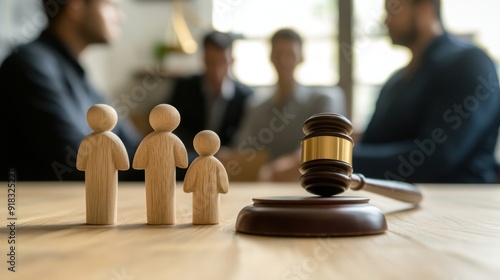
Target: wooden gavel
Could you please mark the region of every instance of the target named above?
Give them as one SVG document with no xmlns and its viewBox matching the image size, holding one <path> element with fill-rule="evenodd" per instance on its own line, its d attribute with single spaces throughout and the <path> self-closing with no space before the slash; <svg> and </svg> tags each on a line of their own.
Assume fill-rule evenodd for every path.
<svg viewBox="0 0 500 280">
<path fill-rule="evenodd" d="M 301 177 L 300 182 L 303 188 L 310 193 L 321 196 L 332 196 L 344 192 L 348 189 L 359 190 L 365 190 L 402 201 L 417 204 L 422 200 L 422 195 L 418 188 L 414 185 L 402 182 L 366 178 L 360 174 L 353 174 L 352 159 L 352 155 L 354 143 L 350 135 L 353 129 L 350 121 L 345 117 L 339 114 L 329 113 L 321 113 L 311 117 L 304 122 L 303 130 L 306 135 L 302 140 L 302 162 L 300 166 Z"/>
</svg>

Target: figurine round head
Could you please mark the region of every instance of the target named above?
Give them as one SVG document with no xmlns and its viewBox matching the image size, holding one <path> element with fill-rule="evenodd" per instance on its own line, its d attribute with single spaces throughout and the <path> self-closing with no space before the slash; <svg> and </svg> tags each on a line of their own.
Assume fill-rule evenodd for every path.
<svg viewBox="0 0 500 280">
<path fill-rule="evenodd" d="M 105 104 L 97 104 L 89 108 L 87 112 L 87 121 L 89 125 L 94 132 L 102 132 L 111 130 L 116 126 L 118 118 L 116 111 L 110 106 Z"/>
<path fill-rule="evenodd" d="M 220 146 L 220 141 L 219 136 L 214 132 L 209 130 L 205 130 L 200 132 L 195 136 L 193 143 L 196 151 L 200 156 L 212 156 L 219 150 Z"/>
<path fill-rule="evenodd" d="M 180 115 L 177 109 L 171 105 L 165 104 L 160 104 L 153 108 L 150 114 L 149 119 L 150 124 L 152 128 L 156 131 L 164 131 L 171 132 L 179 126 L 180 122 Z"/>
</svg>

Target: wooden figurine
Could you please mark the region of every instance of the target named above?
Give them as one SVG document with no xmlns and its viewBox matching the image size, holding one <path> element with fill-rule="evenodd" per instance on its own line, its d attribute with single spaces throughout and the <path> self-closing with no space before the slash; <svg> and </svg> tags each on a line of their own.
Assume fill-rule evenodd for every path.
<svg viewBox="0 0 500 280">
<path fill-rule="evenodd" d="M 198 133 L 194 139 L 194 147 L 196 151 L 200 156 L 196 158 L 189 168 L 186 174 L 184 184 L 184 192 L 188 193 L 193 192 L 193 215 L 192 220 L 193 224 L 219 224 L 219 193 L 227 193 L 229 184 L 226 170 L 220 161 L 213 156 L 220 148 L 220 140 L 218 136 L 214 131 L 206 130 Z"/>
<path fill-rule="evenodd" d="M 118 118 L 115 110 L 110 106 L 103 104 L 98 104 L 91 107 L 87 113 L 87 121 L 93 132 L 84 138 L 78 150 L 76 166 L 78 170 L 85 171 L 86 207 L 86 224 L 106 225 L 117 224 L 117 202 L 118 170 L 129 170 L 129 161 L 126 149 L 119 137 L 110 131 L 115 127 Z"/>
<path fill-rule="evenodd" d="M 175 208 L 176 166 L 183 168 L 187 168 L 188 164 L 188 160 L 186 148 L 182 142 L 172 131 L 176 129 L 180 123 L 180 115 L 176 108 L 167 104 L 161 104 L 154 107 L 150 114 L 149 121 L 154 131 L 145 137 L 138 148 L 133 161 L 133 169 L 145 169 L 146 200 L 147 204 L 147 224 L 166 225 L 175 223 Z"/>
</svg>

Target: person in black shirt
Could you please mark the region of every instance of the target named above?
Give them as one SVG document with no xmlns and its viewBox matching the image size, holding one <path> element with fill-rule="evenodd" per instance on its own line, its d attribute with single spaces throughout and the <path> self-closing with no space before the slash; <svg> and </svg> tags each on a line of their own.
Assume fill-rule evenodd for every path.
<svg viewBox="0 0 500 280">
<path fill-rule="evenodd" d="M 498 78 L 494 63 L 483 51 L 476 47 L 460 41 L 445 31 L 441 22 L 439 0 L 411 0 L 396 1 L 386 0 L 386 7 L 388 14 L 386 22 L 393 43 L 407 47 L 411 50 L 413 57 L 408 65 L 393 75 L 381 90 L 374 114 L 360 142 L 354 147 L 353 166 L 356 171 L 370 177 L 406 181 L 418 183 L 495 183 L 497 178 L 497 165 L 494 155 L 500 121 L 500 94 Z"/>
<path fill-rule="evenodd" d="M 229 77 L 229 70 L 233 61 L 232 52 L 232 39 L 229 34 L 214 31 L 206 34 L 203 40 L 203 59 L 205 70 L 203 74 L 195 75 L 178 79 L 175 84 L 167 102 L 178 109 L 182 118 L 179 126 L 174 132 L 183 142 L 187 149 L 190 163 L 198 156 L 193 147 L 193 139 L 198 132 L 207 129 L 214 131 L 219 135 L 222 147 L 229 147 L 232 143 L 235 134 L 240 127 L 248 98 L 254 93 L 251 89 L 239 82 Z M 185 169 L 177 169 L 177 179 L 182 180 L 186 171 Z"/>
<path fill-rule="evenodd" d="M 79 55 L 88 45 L 96 43 L 108 43 L 118 36 L 123 17 L 118 6 L 118 0 L 77 0 L 57 1 L 43 0 L 44 5 L 49 22 L 47 29 L 33 42 L 19 47 L 8 56 L 0 68 L 0 87 L 5 104 L 0 117 L 5 133 L 1 141 L 2 154 L 0 158 L 0 165 L 4 174 L 11 168 L 17 169 L 18 180 L 82 180 L 85 174 L 76 170 L 75 166 L 78 147 L 85 136 L 91 131 L 86 121 L 86 111 L 95 103 L 108 103 L 89 83 L 84 70 L 77 60 Z M 126 146 L 129 157 L 133 157 L 140 140 L 139 136 L 133 127 L 125 121 L 120 121 L 113 131 L 120 137 Z M 119 174 L 122 179 L 140 179 L 139 172 L 131 171 L 127 174 Z"/>
</svg>

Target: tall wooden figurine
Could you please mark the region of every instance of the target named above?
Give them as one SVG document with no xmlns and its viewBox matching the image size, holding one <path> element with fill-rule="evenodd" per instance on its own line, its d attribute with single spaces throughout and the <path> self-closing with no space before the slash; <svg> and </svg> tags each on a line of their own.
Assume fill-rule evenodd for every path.
<svg viewBox="0 0 500 280">
<path fill-rule="evenodd" d="M 147 204 L 147 224 L 153 224 L 166 225 L 175 223 L 175 206 L 176 166 L 183 168 L 187 168 L 188 164 L 187 152 L 183 143 L 172 131 L 176 129 L 180 123 L 180 115 L 176 108 L 170 105 L 165 104 L 161 104 L 154 107 L 150 114 L 149 121 L 154 131 L 144 138 L 138 148 L 133 161 L 133 169 L 145 169 L 146 200 Z"/>
<path fill-rule="evenodd" d="M 119 137 L 111 132 L 117 122 L 117 112 L 111 107 L 104 104 L 98 104 L 91 107 L 87 113 L 87 121 L 93 132 L 84 138 L 78 150 L 76 166 L 78 170 L 85 171 L 86 202 L 87 224 L 108 225 L 117 223 L 117 202 L 118 170 L 129 170 L 129 161 L 126 149 Z"/>
<path fill-rule="evenodd" d="M 189 168 L 186 174 L 184 184 L 184 192 L 188 193 L 193 192 L 193 224 L 219 224 L 219 193 L 227 193 L 229 184 L 226 170 L 220 161 L 213 156 L 220 148 L 220 140 L 218 136 L 215 132 L 209 130 L 205 130 L 198 133 L 194 139 L 194 147 L 196 151 L 200 156 L 196 158 Z"/>
</svg>

